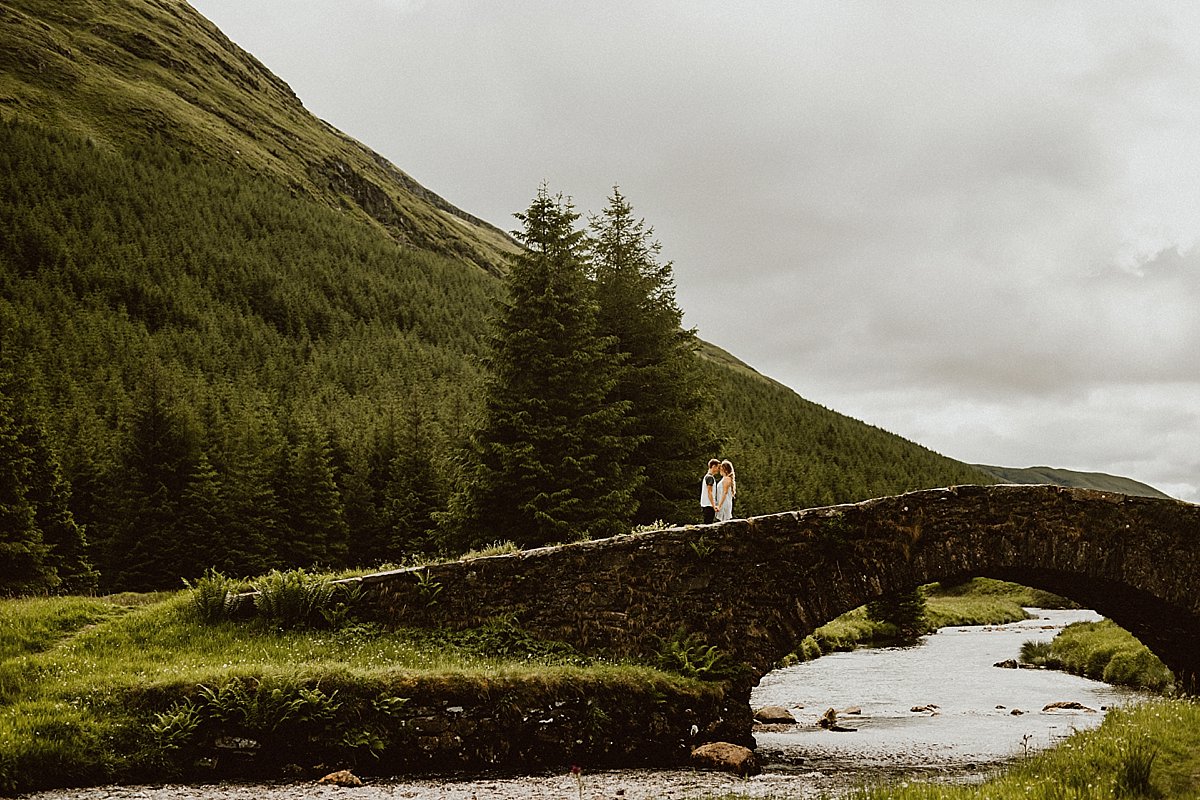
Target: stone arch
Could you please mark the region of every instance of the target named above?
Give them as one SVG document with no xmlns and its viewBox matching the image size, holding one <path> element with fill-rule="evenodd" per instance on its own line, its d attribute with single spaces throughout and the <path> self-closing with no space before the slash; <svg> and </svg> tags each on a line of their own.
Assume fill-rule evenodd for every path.
<svg viewBox="0 0 1200 800">
<path fill-rule="evenodd" d="M 754 682 L 819 625 L 880 595 L 935 581 L 988 576 L 1047 589 L 1091 607 L 1132 631 L 1172 669 L 1185 691 L 1196 692 L 1200 659 L 1200 505 L 1054 486 L 953 487 L 705 526 L 691 526 L 433 566 L 418 572 L 440 588 L 436 603 L 428 603 L 412 570 L 369 576 L 361 580 L 378 592 L 379 607 L 405 624 L 472 625 L 498 615 L 511 615 L 536 634 L 570 642 L 586 650 L 625 656 L 651 657 L 665 640 L 681 634 L 698 636 L 747 666 Z"/>
</svg>

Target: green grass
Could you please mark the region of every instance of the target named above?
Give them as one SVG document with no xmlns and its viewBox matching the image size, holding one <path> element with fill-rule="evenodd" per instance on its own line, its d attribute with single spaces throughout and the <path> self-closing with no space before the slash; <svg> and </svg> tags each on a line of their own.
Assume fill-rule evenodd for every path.
<svg viewBox="0 0 1200 800">
<path fill-rule="evenodd" d="M 119 607 L 105 601 L 66 597 L 14 599 L 0 604 L 0 661 L 28 653 L 39 652 L 86 626 L 111 617 L 120 612 Z"/>
<path fill-rule="evenodd" d="M 978 597 L 992 598 L 1019 606 L 1057 609 L 1062 608 L 1077 608 L 1078 606 L 1069 600 L 1046 591 L 1014 583 L 987 578 L 973 578 L 961 583 L 951 585 L 938 583 L 926 586 L 926 594 L 930 599 Z"/>
<path fill-rule="evenodd" d="M 992 800 L 1077 798 L 1081 800 L 1117 798 L 1192 798 L 1200 796 L 1200 707 L 1192 700 L 1163 700 L 1112 710 L 1097 730 L 1076 733 L 1056 747 L 1015 763 L 995 778 L 977 786 L 950 786 L 933 782 L 865 789 L 852 795 L 861 800 L 910 800 L 988 798 Z"/>
<path fill-rule="evenodd" d="M 1095 622 L 1079 622 L 1068 626 L 1049 643 L 1026 642 L 1021 651 L 1021 660 L 1026 663 L 1060 670 L 1113 684 L 1159 692 L 1169 691 L 1173 685 L 1173 677 L 1169 669 L 1144 645 L 1130 633 L 1108 619 Z"/>
<path fill-rule="evenodd" d="M 152 596 L 140 607 L 127 595 L 122 606 L 103 599 L 8 600 L 0 602 L 0 619 L 4 620 L 4 654 L 0 662 L 0 793 L 56 786 L 168 779 L 188 775 L 196 750 L 193 730 L 233 713 L 282 758 L 297 758 L 286 736 L 300 736 L 311 764 L 374 757 L 406 735 L 390 707 L 410 698 L 453 698 L 458 705 L 502 699 L 527 707 L 563 698 L 605 697 L 603 712 L 660 698 L 710 698 L 719 688 L 643 666 L 592 661 L 567 647 L 534 639 L 506 620 L 462 632 L 384 630 L 375 625 L 349 622 L 339 629 L 280 630 L 259 619 L 201 624 L 189 591 Z"/>
<path fill-rule="evenodd" d="M 451 206 L 366 148 L 309 114 L 284 83 L 266 71 L 254 57 L 226 40 L 186 3 L 169 7 L 140 0 L 16 0 L 6 3 L 5 25 L 0 30 L 0 94 L 5 112 L 83 137 L 101 148 L 120 150 L 153 138 L 168 142 L 176 149 L 205 160 L 228 164 L 303 192 L 403 240 L 493 269 L 517 247 L 504 233 Z"/>
<path fill-rule="evenodd" d="M 931 584 L 921 588 L 926 600 L 926 630 L 931 633 L 942 627 L 973 625 L 1001 625 L 1029 618 L 1023 607 L 1059 608 L 1072 606 L 1070 601 L 1044 591 L 1007 582 L 984 578 L 975 578 L 953 586 Z M 810 660 L 824 654 L 867 646 L 894 643 L 899 637 L 894 626 L 871 619 L 864 606 L 852 610 L 816 629 L 784 663 Z"/>
</svg>

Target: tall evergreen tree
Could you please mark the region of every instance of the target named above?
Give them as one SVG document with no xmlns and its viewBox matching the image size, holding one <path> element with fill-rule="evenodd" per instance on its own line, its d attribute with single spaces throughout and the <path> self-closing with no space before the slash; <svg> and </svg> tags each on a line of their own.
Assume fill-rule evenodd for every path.
<svg viewBox="0 0 1200 800">
<path fill-rule="evenodd" d="M 102 571 L 111 588 L 138 590 L 174 588 L 188 571 L 187 556 L 180 543 L 179 526 L 180 503 L 197 461 L 199 449 L 194 427 L 184 408 L 167 390 L 167 377 L 155 367 L 149 372 L 127 441 L 120 474 L 114 477 L 121 500 L 121 516 L 111 539 L 105 543 L 105 567 Z"/>
<path fill-rule="evenodd" d="M 511 540 L 522 547 L 626 532 L 635 510 L 633 496 L 634 480 L 622 470 L 632 444 L 624 425 L 625 404 L 612 401 L 616 367 L 606 339 L 596 334 L 594 289 L 587 277 L 583 234 L 574 226 L 579 216 L 562 196 L 552 197 L 544 185 L 526 211 L 516 215 L 525 227 L 516 234 L 525 247 L 506 277 L 507 299 L 499 310 L 487 360 L 490 371 L 485 396 L 484 421 L 474 440 L 474 464 L 466 472 L 467 483 L 451 515 L 460 524 L 457 544 L 470 547 L 498 540 Z"/>
<path fill-rule="evenodd" d="M 286 562 L 295 567 L 309 567 L 314 565 L 341 566 L 347 557 L 348 534 L 341 497 L 334 472 L 330 436 L 313 419 L 301 422 L 288 466 L 285 504 L 288 529 L 281 550 Z"/>
<path fill-rule="evenodd" d="M 225 506 L 221 493 L 220 477 L 206 454 L 202 450 L 180 498 L 177 533 L 180 562 L 180 577 L 195 579 L 211 568 L 226 574 L 234 573 L 236 565 L 231 558 L 231 543 L 223 531 L 222 520 Z"/>
<path fill-rule="evenodd" d="M 696 353 L 698 344 L 694 329 L 682 329 L 682 312 L 676 303 L 672 262 L 660 262 L 661 245 L 653 239 L 653 229 L 634 216 L 633 208 L 615 186 L 604 211 L 590 219 L 591 269 L 598 297 L 598 330 L 612 338 L 612 360 L 621 366 L 610 399 L 628 404 L 629 430 L 636 442 L 625 469 L 638 507 L 634 522 L 649 523 L 658 520 L 683 522 L 695 514 L 694 484 L 707 459 L 716 454 L 717 443 L 710 418 L 712 403 Z"/>
<path fill-rule="evenodd" d="M 85 593 L 96 588 L 98 576 L 90 561 L 87 544 L 82 527 L 77 524 L 70 508 L 71 485 L 65 480 L 56 456 L 50 447 L 45 429 L 40 420 L 31 418 L 26 421 L 21 437 L 25 450 L 29 454 L 32 471 L 28 497 L 34 506 L 36 521 L 44 542 L 49 548 L 49 563 L 58 578 L 58 592 Z"/>
<path fill-rule="evenodd" d="M 70 507 L 70 485 L 65 479 L 58 459 L 50 444 L 42 413 L 34 408 L 37 393 L 26 377 L 32 372 L 28 364 L 18 370 L 5 357 L 0 364 L 0 497 L 1 515 L 6 518 L 0 525 L 0 560 L 7 562 L 3 574 L 12 576 L 9 581 L 0 580 L 0 591 L 22 587 L 26 590 L 70 592 L 85 592 L 94 588 L 97 576 L 89 561 L 83 530 L 76 522 Z"/>
<path fill-rule="evenodd" d="M 37 523 L 35 508 L 28 496 L 33 465 L 20 440 L 20 429 L 11 401 L 0 385 L 0 594 L 15 594 L 52 588 L 58 580 L 49 562 L 49 546 L 45 544 Z"/>
<path fill-rule="evenodd" d="M 437 434 L 429 413 L 413 395 L 404 407 L 398 439 L 399 447 L 387 465 L 382 493 L 384 516 L 388 523 L 383 554 L 386 560 L 399 561 L 408 555 L 432 551 L 434 547 L 435 515 L 446 506 L 446 494 L 435 460 Z"/>
<path fill-rule="evenodd" d="M 221 538 L 227 545 L 223 569 L 229 574 L 246 576 L 259 574 L 285 563 L 281 550 L 283 546 L 283 510 L 276 484 L 276 465 L 284 459 L 286 450 L 282 435 L 264 403 L 251 399 L 235 409 L 231 427 L 232 439 L 226 444 L 225 461 L 220 493 L 224 507 L 221 523 Z"/>
</svg>

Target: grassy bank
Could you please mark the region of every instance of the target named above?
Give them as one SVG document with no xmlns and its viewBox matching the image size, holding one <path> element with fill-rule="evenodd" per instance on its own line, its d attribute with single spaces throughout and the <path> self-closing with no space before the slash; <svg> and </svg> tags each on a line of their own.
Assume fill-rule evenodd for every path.
<svg viewBox="0 0 1200 800">
<path fill-rule="evenodd" d="M 343 619 L 337 628 L 288 630 L 261 621 L 201 623 L 190 591 L 150 597 L 25 599 L 0 601 L 0 791 L 11 794 L 45 787 L 224 777 L 239 769 L 247 776 L 270 777 L 289 769 L 302 775 L 319 765 L 353 766 L 365 772 L 437 767 L 464 768 L 472 758 L 499 764 L 572 758 L 568 747 L 586 751 L 591 764 L 632 759 L 633 729 L 654 730 L 659 741 L 636 743 L 644 756 L 665 758 L 694 721 L 702 728 L 721 712 L 721 686 L 635 665 L 594 662 L 567 648 L 534 640 L 506 621 L 455 634 L 384 629 Z"/>
<path fill-rule="evenodd" d="M 1020 660 L 1027 664 L 1061 670 L 1108 683 L 1157 692 L 1167 692 L 1173 687 L 1173 677 L 1169 669 L 1144 645 L 1130 633 L 1108 619 L 1097 622 L 1079 622 L 1068 626 L 1049 642 L 1027 642 L 1021 649 Z"/>
<path fill-rule="evenodd" d="M 1111 711 L 1098 729 L 1074 734 L 1061 745 L 1018 762 L 993 779 L 976 786 L 950 786 L 933 782 L 865 789 L 853 795 L 860 800 L 966 800 L 970 798 L 1056 800 L 1075 797 L 1081 800 L 1117 798 L 1192 798 L 1200 796 L 1200 705 L 1191 700 L 1163 700 Z"/>
<path fill-rule="evenodd" d="M 931 633 L 942 627 L 971 625 L 998 625 L 1022 620 L 1028 617 L 1023 607 L 1061 608 L 1071 606 L 1070 602 L 1056 595 L 1016 584 L 984 578 L 975 578 L 962 583 L 950 586 L 934 583 L 921 588 L 925 603 L 924 632 Z M 802 642 L 789 663 L 813 659 L 828 653 L 860 647 L 893 644 L 901 638 L 897 629 L 892 625 L 872 619 L 864 606 L 846 613 L 819 628 Z"/>
</svg>

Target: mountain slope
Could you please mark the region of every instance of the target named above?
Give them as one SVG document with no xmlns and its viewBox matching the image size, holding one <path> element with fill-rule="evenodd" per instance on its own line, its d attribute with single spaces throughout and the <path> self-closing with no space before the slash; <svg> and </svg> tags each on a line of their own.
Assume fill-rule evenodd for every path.
<svg viewBox="0 0 1200 800">
<path fill-rule="evenodd" d="M 108 588 L 151 588 L 214 565 L 237 575 L 300 564 L 375 564 L 439 546 L 435 521 L 459 475 L 459 457 L 479 411 L 482 346 L 500 285 L 495 273 L 512 243 L 495 230 L 453 210 L 365 148 L 309 116 L 283 84 L 182 3 L 165 0 L 21 0 L 0 7 L 0 365 L 17 375 L 29 406 L 40 409 Z M 751 515 L 957 483 L 993 482 L 991 475 L 809 402 L 721 350 L 704 344 L 702 360 L 728 440 L 722 454 L 696 452 L 697 480 L 709 455 L 729 456 L 739 466 L 738 514 Z M 681 486 L 675 523 L 695 520 L 697 487 Z M 331 160 L 347 165 L 355 177 L 338 182 Z"/>
<path fill-rule="evenodd" d="M 1024 468 L 1003 467 L 983 465 L 973 465 L 1004 483 L 1029 484 L 1048 484 L 1121 493 L 1130 495 L 1169 499 L 1168 495 L 1148 485 L 1128 478 L 1093 472 L 1084 472 L 1043 466 Z"/>
<path fill-rule="evenodd" d="M 150 140 L 160 140 L 176 150 L 266 177 L 378 226 L 399 241 L 467 260 L 493 272 L 515 245 L 502 231 L 460 210 L 423 187 L 382 157 L 308 113 L 288 86 L 185 3 L 178 0 L 10 0 L 0 6 L 0 107 L 24 120 L 71 132 L 106 149 L 120 149 Z"/>
</svg>

